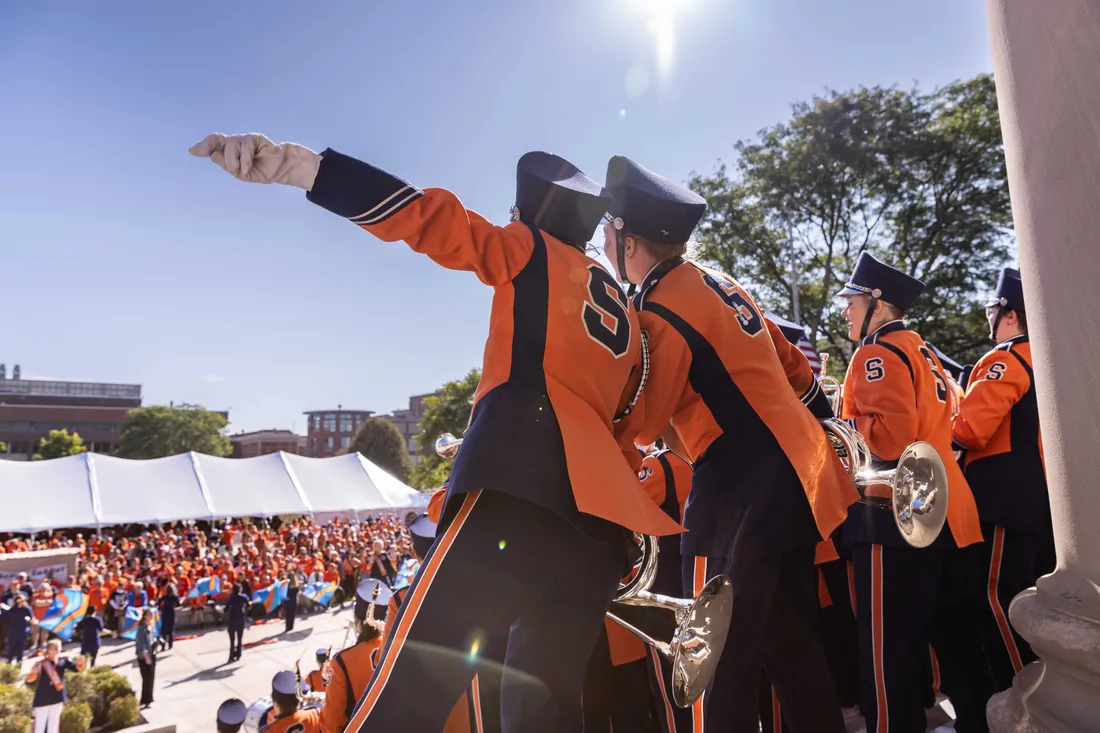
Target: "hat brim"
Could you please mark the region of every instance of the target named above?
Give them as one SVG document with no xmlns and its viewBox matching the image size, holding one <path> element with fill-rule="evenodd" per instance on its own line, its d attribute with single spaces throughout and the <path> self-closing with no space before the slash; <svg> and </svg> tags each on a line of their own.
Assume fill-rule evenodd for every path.
<svg viewBox="0 0 1100 733">
<path fill-rule="evenodd" d="M 846 286 L 843 289 L 836 293 L 835 297 L 841 297 L 859 295 L 870 295 L 867 292 L 854 288 Z"/>
</svg>

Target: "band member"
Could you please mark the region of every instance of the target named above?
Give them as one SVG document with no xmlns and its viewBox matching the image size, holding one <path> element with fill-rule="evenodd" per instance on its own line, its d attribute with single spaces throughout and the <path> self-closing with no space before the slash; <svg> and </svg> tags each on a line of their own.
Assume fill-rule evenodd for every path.
<svg viewBox="0 0 1100 733">
<path fill-rule="evenodd" d="M 223 702 L 219 707 L 217 711 L 216 722 L 218 733 L 238 733 L 246 718 L 247 714 L 247 707 L 242 700 L 236 698 L 232 698 Z"/>
<path fill-rule="evenodd" d="M 643 486 L 652 499 L 674 520 L 682 521 L 684 507 L 690 492 L 692 480 L 692 467 L 680 454 L 664 446 L 664 440 L 658 442 L 659 450 L 648 455 L 643 460 L 640 476 Z M 651 688 L 654 694 L 662 733 L 689 733 L 692 721 L 691 709 L 676 706 L 672 697 L 672 664 L 652 647 L 646 647 L 646 656 Z M 660 538 L 657 575 L 650 591 L 677 598 L 683 591 L 682 566 L 678 536 Z"/>
<path fill-rule="evenodd" d="M 1025 640 L 1010 626 L 1007 613 L 1012 597 L 1035 584 L 1038 577 L 1055 569 L 1049 564 L 1053 535 L 1045 474 L 1033 369 L 1021 280 L 1018 269 L 1004 268 L 994 297 L 986 307 L 992 338 L 998 345 L 977 362 L 953 425 L 954 440 L 965 452 L 965 473 L 976 500 L 983 536 L 981 567 L 983 571 L 983 636 L 998 691 L 1008 689 L 1015 674 L 1037 657 Z"/>
<path fill-rule="evenodd" d="M 331 676 L 325 689 L 326 694 L 321 713 L 321 728 L 324 733 L 343 733 L 357 702 L 363 694 L 379 660 L 387 631 L 385 624 L 374 616 L 378 609 L 385 610 L 388 598 L 380 603 L 374 602 L 383 598 L 382 592 L 390 596 L 388 587 L 379 580 L 367 579 L 360 582 L 356 590 L 355 621 L 358 636 L 354 645 L 337 653 L 330 662 Z M 377 586 L 380 594 L 375 599 L 374 590 Z"/>
<path fill-rule="evenodd" d="M 947 526 L 932 546 L 917 550 L 903 542 L 890 507 L 861 503 L 852 508 L 844 527 L 844 541 L 851 547 L 856 589 L 856 611 L 860 651 L 861 707 L 869 731 L 924 731 L 927 643 L 934 643 L 943 676 L 942 690 L 950 696 L 957 714 L 956 729 L 962 733 L 985 729 L 984 707 L 992 684 L 984 667 L 966 575 L 970 561 L 962 549 L 981 541 L 977 512 L 970 489 L 952 455 L 950 423 L 952 407 L 947 377 L 939 361 L 916 332 L 908 329 L 902 319 L 924 290 L 923 283 L 863 252 L 850 279 L 838 295 L 847 301 L 843 314 L 849 325 L 849 338 L 860 343 L 849 364 L 844 384 L 841 415 L 865 438 L 878 467 L 889 467 L 913 441 L 927 441 L 937 450 L 946 467 L 950 489 Z"/>
<path fill-rule="evenodd" d="M 323 672 L 325 665 L 328 661 L 329 657 L 329 649 L 325 648 L 321 648 L 316 650 L 317 669 L 310 671 L 306 678 L 306 683 L 312 692 L 325 692 L 326 686 Z"/>
<path fill-rule="evenodd" d="M 230 652 L 228 663 L 241 659 L 243 648 L 243 637 L 248 611 L 251 606 L 250 598 L 242 594 L 240 583 L 234 583 L 232 587 L 232 593 L 226 602 L 224 610 L 230 641 Z"/>
<path fill-rule="evenodd" d="M 273 719 L 259 733 L 317 733 L 322 729 L 318 710 L 314 708 L 303 710 L 299 709 L 299 686 L 294 673 L 284 670 L 276 674 L 272 680 Z"/>
<path fill-rule="evenodd" d="M 538 687 L 504 681 L 502 708 L 505 731 L 580 731 L 584 669 L 625 565 L 629 542 L 623 528 L 660 536 L 681 530 L 645 496 L 635 474 L 637 460 L 615 436 L 614 420 L 631 406 L 642 370 L 641 335 L 629 302 L 607 272 L 584 251 L 607 206 L 601 187 L 565 160 L 547 153 L 529 152 L 518 161 L 515 221 L 502 228 L 467 209 L 451 191 L 416 187 L 384 171 L 330 149 L 319 155 L 295 143 L 276 145 L 262 135 L 213 135 L 191 149 L 245 181 L 287 183 L 307 190 L 307 199 L 357 224 L 383 241 L 403 240 L 444 267 L 472 272 L 495 291 L 482 374 L 463 448 L 454 464 L 441 530 L 403 604 L 375 675 L 348 725 L 348 731 L 439 730 L 473 674 L 464 657 L 508 638 L 508 666 L 542 682 Z M 426 667 L 432 668 L 433 685 L 424 686 Z"/>
<path fill-rule="evenodd" d="M 606 185 L 614 197 L 605 229 L 605 252 L 622 281 L 641 287 L 633 299 L 651 346 L 651 368 L 638 444 L 650 444 L 670 423 L 694 468 L 691 490 L 684 509 L 683 576 L 685 595 L 696 595 L 708 579 L 719 573 L 728 576 L 733 590 L 732 624 L 713 682 L 693 711 L 696 729 L 719 731 L 758 731 L 758 686 L 762 661 L 775 685 L 793 731 L 823 733 L 845 729 L 816 633 L 817 597 L 814 570 L 815 545 L 844 521 L 847 506 L 859 496 L 806 403 L 824 398 L 803 354 L 787 342 L 743 288 L 733 280 L 684 260 L 687 240 L 707 208 L 703 198 L 623 157 L 614 157 L 608 165 Z M 796 371 L 804 387 L 797 394 L 792 388 Z"/>
</svg>

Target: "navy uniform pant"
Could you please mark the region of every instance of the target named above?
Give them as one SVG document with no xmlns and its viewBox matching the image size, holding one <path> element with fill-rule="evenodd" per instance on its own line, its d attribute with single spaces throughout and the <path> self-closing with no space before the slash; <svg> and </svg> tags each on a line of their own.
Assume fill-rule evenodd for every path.
<svg viewBox="0 0 1100 733">
<path fill-rule="evenodd" d="M 651 688 L 653 692 L 657 709 L 657 716 L 661 733 L 691 733 L 693 723 L 692 708 L 681 708 L 674 703 L 672 683 L 672 664 L 652 647 L 647 647 L 647 662 Z"/>
<path fill-rule="evenodd" d="M 656 733 L 660 730 L 654 707 L 645 658 L 617 666 L 612 663 L 608 636 L 604 625 L 601 630 L 589 660 L 583 693 L 584 715 L 584 733 L 610 733 L 614 731 L 628 731 L 640 733 Z"/>
<path fill-rule="evenodd" d="M 997 691 L 1008 690 L 1015 675 L 1027 664 L 1038 658 L 1029 645 L 1011 626 L 1008 616 L 1009 605 L 1014 597 L 1024 590 L 1033 586 L 1039 577 L 1054 570 L 1050 548 L 1054 544 L 1051 538 L 1028 532 L 1009 529 L 982 521 L 981 526 L 985 541 L 980 547 L 979 572 L 983 601 L 980 606 L 982 637 Z"/>
<path fill-rule="evenodd" d="M 481 653 L 506 639 L 507 648 L 501 684 L 501 724 L 505 733 L 574 732 L 583 730 L 582 697 L 586 666 L 626 563 L 621 529 L 606 523 L 606 537 L 593 538 L 579 531 L 560 516 L 538 505 L 499 492 L 475 491 L 451 499 L 459 505 L 447 525 L 441 527 L 389 629 L 386 647 L 346 729 L 351 733 L 389 733 L 393 731 L 436 733 L 442 729 L 451 709 L 476 672 Z"/>
<path fill-rule="evenodd" d="M 758 733 L 761 668 L 765 669 L 776 691 L 787 726 L 794 733 L 843 733 L 845 728 L 829 669 L 817 636 L 818 597 L 814 562 L 815 544 L 808 544 L 777 554 L 743 558 L 685 557 L 683 571 L 685 593 L 694 596 L 714 575 L 725 574 L 731 582 L 733 595 L 730 631 L 712 684 L 693 708 L 693 731 L 711 733 Z"/>
<path fill-rule="evenodd" d="M 985 720 L 985 705 L 994 690 L 978 632 L 977 605 L 973 580 L 976 547 L 943 549 L 900 547 L 861 543 L 852 546 L 856 585 L 856 609 L 860 655 L 861 705 L 868 731 L 879 733 L 924 733 L 926 726 L 925 710 L 929 683 L 928 643 L 935 649 L 941 676 L 941 691 L 949 696 L 956 713 L 955 731 L 965 733 L 988 730 Z"/>
</svg>

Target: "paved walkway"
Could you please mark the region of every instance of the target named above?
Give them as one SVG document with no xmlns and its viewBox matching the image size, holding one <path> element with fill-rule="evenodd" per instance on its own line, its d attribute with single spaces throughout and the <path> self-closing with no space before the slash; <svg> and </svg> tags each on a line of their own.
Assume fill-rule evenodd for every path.
<svg viewBox="0 0 1100 733">
<path fill-rule="evenodd" d="M 319 648 L 341 649 L 345 639 L 346 629 L 352 618 L 352 605 L 341 611 L 320 613 L 297 619 L 294 632 L 286 633 L 283 620 L 252 626 L 244 632 L 245 647 L 242 660 L 228 665 L 228 635 L 224 627 L 215 627 L 192 639 L 177 641 L 173 649 L 162 652 L 157 662 L 153 704 L 144 714 L 148 722 L 159 725 L 174 723 L 178 733 L 208 733 L 215 730 L 216 709 L 225 698 L 238 697 L 249 705 L 257 699 L 269 695 L 271 678 L 280 670 L 293 670 L 295 661 L 300 661 L 303 677 L 315 667 L 315 651 Z M 97 666 L 113 666 L 130 680 L 139 695 L 142 680 L 134 658 L 133 642 L 106 640 L 97 660 Z M 950 714 L 938 709 L 930 719 L 929 731 L 948 733 L 954 730 Z M 863 718 L 853 711 L 846 711 L 848 733 L 865 733 Z M 78 644 L 69 644 L 63 654 L 77 654 Z M 29 671 L 32 661 L 24 661 L 24 672 Z M 941 703 L 948 711 L 950 703 Z M 353 641 L 347 633 L 347 644 Z"/>
<path fill-rule="evenodd" d="M 286 669 L 293 670 L 295 661 L 300 661 L 303 677 L 316 667 L 315 650 L 332 646 L 334 653 L 340 649 L 345 637 L 345 625 L 352 621 L 352 608 L 350 604 L 342 611 L 320 613 L 296 619 L 295 630 L 286 634 L 283 620 L 248 627 L 244 634 L 245 649 L 241 660 L 228 665 L 228 635 L 224 627 L 213 627 L 196 638 L 177 641 L 173 649 L 162 651 L 157 660 L 153 705 L 143 713 L 148 722 L 158 724 L 174 723 L 178 733 L 208 733 L 215 730 L 216 709 L 221 702 L 232 697 L 241 698 L 248 706 L 257 699 L 270 694 L 270 682 L 275 673 Z M 104 639 L 96 666 L 112 666 L 131 681 L 136 693 L 140 695 L 141 679 L 135 659 L 133 642 Z M 62 654 L 79 653 L 79 644 L 69 644 Z M 24 662 L 24 672 L 29 671 L 33 659 Z M 353 643 L 349 633 L 347 643 Z"/>
</svg>

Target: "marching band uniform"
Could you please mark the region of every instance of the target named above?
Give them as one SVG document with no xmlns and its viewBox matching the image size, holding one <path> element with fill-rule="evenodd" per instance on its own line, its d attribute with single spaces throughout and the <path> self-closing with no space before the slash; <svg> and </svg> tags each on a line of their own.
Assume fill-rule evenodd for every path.
<svg viewBox="0 0 1100 733">
<path fill-rule="evenodd" d="M 238 733 L 247 716 L 247 707 L 241 699 L 232 698 L 223 702 L 217 710 L 216 725 L 218 733 Z"/>
<path fill-rule="evenodd" d="M 1015 674 L 1037 657 L 1026 642 L 1009 624 L 1007 611 L 1012 598 L 1034 584 L 1039 576 L 1054 570 L 1048 566 L 1053 535 L 1044 466 L 1032 357 L 1027 332 L 1005 339 L 978 361 L 952 426 L 956 445 L 965 450 L 965 472 L 976 501 L 985 543 L 982 547 L 983 635 L 998 691 L 1008 689 Z M 1004 268 L 993 300 L 986 305 L 991 317 L 994 336 L 1005 311 L 1024 313 L 1023 289 L 1018 269 Z"/>
<path fill-rule="evenodd" d="M 330 149 L 319 155 L 295 144 L 276 145 L 260 135 L 227 136 L 214 134 L 191 149 L 246 181 L 288 183 L 308 190 L 307 198 L 387 241 L 403 240 L 444 267 L 473 272 L 495 291 L 482 374 L 464 444 L 453 468 L 441 532 L 421 567 L 398 614 L 381 661 L 348 726 L 348 731 L 439 730 L 473 673 L 457 654 L 442 660 L 436 649 L 469 653 L 478 633 L 488 648 L 508 636 L 508 665 L 543 681 L 541 690 L 503 680 L 502 707 L 505 731 L 580 730 L 583 671 L 626 562 L 628 540 L 622 528 L 659 535 L 681 531 L 642 492 L 626 449 L 614 436 L 613 419 L 630 400 L 629 384 L 642 364 L 637 316 L 611 276 L 583 251 L 607 206 L 600 187 L 568 162 L 546 153 L 527 153 L 519 162 L 517 173 L 517 220 L 502 228 L 464 207 L 454 193 L 441 189 L 422 190 L 386 172 Z M 552 572 L 533 572 L 549 555 L 558 561 Z"/>
<path fill-rule="evenodd" d="M 293 672 L 283 670 L 274 676 L 272 682 L 272 699 L 278 706 L 279 712 L 273 711 L 274 719 L 261 729 L 259 733 L 318 733 L 321 729 L 320 717 L 317 709 L 313 708 L 304 710 L 298 708 L 298 697 L 299 685 Z"/>
<path fill-rule="evenodd" d="M 649 682 L 646 660 L 646 645 L 636 636 L 609 619 L 605 619 L 604 624 L 590 658 L 586 674 L 583 697 L 584 707 L 584 733 L 603 733 L 625 730 L 641 733 L 659 733 L 660 727 Z"/>
<path fill-rule="evenodd" d="M 319 716 L 322 733 L 343 733 L 377 665 L 388 629 L 375 615 L 379 609 L 385 610 L 389 602 L 391 593 L 386 585 L 378 580 L 369 578 L 359 582 L 356 591 L 354 614 L 359 629 L 355 645 L 337 652 L 330 664 L 331 676 L 325 689 L 326 697 Z M 374 595 L 375 587 L 379 592 L 376 604 Z"/>
<path fill-rule="evenodd" d="M 885 323 L 872 333 L 866 333 L 879 300 L 907 312 L 922 292 L 925 284 L 863 252 L 850 280 L 838 296 L 870 295 L 870 305 L 859 334 L 863 338 L 851 360 L 844 383 L 841 416 L 864 437 L 878 468 L 894 465 L 908 445 L 921 439 L 936 448 L 946 467 L 950 490 L 947 523 L 942 534 L 930 547 L 916 549 L 903 542 L 890 508 L 862 502 L 852 509 L 844 526 L 844 540 L 851 548 L 855 574 L 857 619 L 861 665 L 862 707 L 869 731 L 896 733 L 924 731 L 927 643 L 931 640 L 942 666 L 944 692 L 950 695 L 957 714 L 957 731 L 985 730 L 984 708 L 990 687 L 976 632 L 968 574 L 970 561 L 964 548 L 982 540 L 974 498 L 952 454 L 950 423 L 952 407 L 947 378 L 940 363 L 918 334 L 908 329 L 900 319 Z"/>
<path fill-rule="evenodd" d="M 820 391 L 804 355 L 786 341 L 743 288 L 732 280 L 674 256 L 653 267 L 633 300 L 650 343 L 652 368 L 644 396 L 644 424 L 636 442 L 649 445 L 671 424 L 694 467 L 691 491 L 684 509 L 683 576 L 685 595 L 696 596 L 707 580 L 720 573 L 729 577 L 733 593 L 731 628 L 713 682 L 695 707 L 696 729 L 710 731 L 757 731 L 760 666 L 768 668 L 794 731 L 844 731 L 843 722 L 816 634 L 817 597 L 813 564 L 816 544 L 839 526 L 858 494 L 818 423 L 799 396 L 812 403 Z M 609 161 L 606 186 L 615 198 L 609 212 L 617 232 L 618 275 L 625 280 L 625 237 L 632 233 L 659 244 L 677 245 L 686 242 L 706 209 L 704 199 L 620 156 Z M 791 378 L 804 370 L 804 391 L 793 394 Z"/>
<path fill-rule="evenodd" d="M 318 669 L 310 671 L 306 678 L 306 683 L 312 692 L 325 692 L 326 688 L 323 673 L 323 666 L 328 661 L 329 651 L 327 648 L 316 649 L 316 656 Z"/>
</svg>

